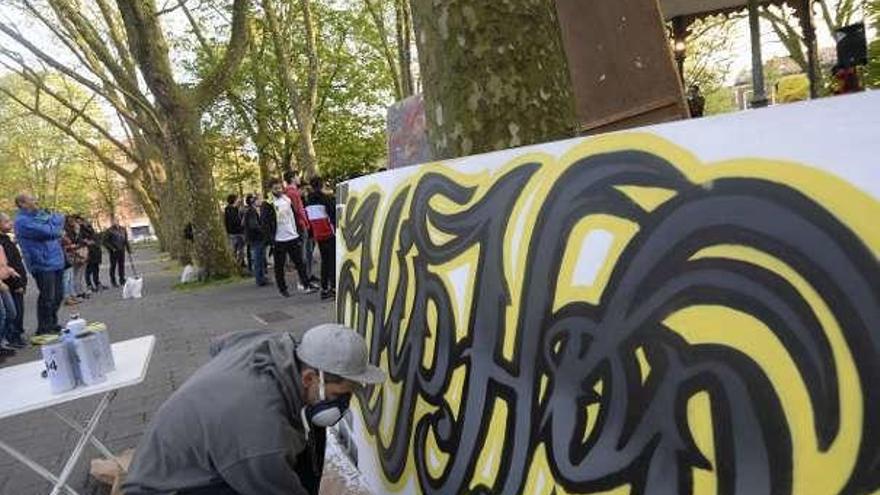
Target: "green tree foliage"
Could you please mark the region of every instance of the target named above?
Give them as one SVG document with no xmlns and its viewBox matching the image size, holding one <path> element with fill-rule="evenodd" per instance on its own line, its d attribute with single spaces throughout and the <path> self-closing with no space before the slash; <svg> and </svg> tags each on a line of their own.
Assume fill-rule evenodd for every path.
<svg viewBox="0 0 880 495">
<path fill-rule="evenodd" d="M 104 210 L 99 193 L 93 182 L 93 158 L 68 136 L 42 118 L 23 108 L 14 98 L 37 104 L 41 111 L 76 128 L 85 135 L 89 135 L 90 129 L 78 120 L 78 115 L 54 100 L 36 92 L 31 84 L 19 76 L 10 73 L 0 79 L 0 84 L 8 93 L 0 93 L 0 178 L 0 210 L 11 211 L 14 207 L 14 197 L 23 192 L 29 192 L 35 195 L 45 207 L 68 213 L 75 212 L 94 214 Z M 64 93 L 69 100 L 77 103 L 94 118 L 100 118 L 98 110 L 91 105 L 86 95 L 57 76 L 44 77 L 45 83 Z M 97 141 L 98 137 L 92 132 L 89 138 Z"/>
<path fill-rule="evenodd" d="M 686 57 L 684 66 L 685 74 L 684 78 L 686 86 L 696 85 L 700 88 L 705 98 L 704 115 L 711 115 L 736 111 L 735 99 L 733 90 L 725 86 L 735 59 L 737 38 L 742 34 L 741 17 L 719 15 L 695 21 L 690 27 L 687 39 Z"/>
<path fill-rule="evenodd" d="M 723 86 L 730 74 L 731 68 L 736 57 L 736 39 L 742 35 L 742 26 L 739 18 L 733 18 L 722 15 L 697 20 L 691 25 L 687 39 L 684 80 L 687 86 L 697 85 L 706 93 L 711 92 Z"/>
<path fill-rule="evenodd" d="M 808 65 L 807 46 L 804 36 L 801 20 L 796 10 L 787 5 L 769 5 L 761 9 L 761 17 L 769 23 L 777 38 L 787 50 L 791 58 L 800 68 L 803 73 L 807 73 L 809 69 Z M 813 15 L 813 22 L 817 27 L 821 25 L 830 32 L 857 21 L 858 15 L 864 2 L 860 0 L 814 0 L 813 4 L 817 15 Z M 817 79 L 823 83 L 820 92 L 824 94 L 828 94 L 830 81 L 830 73 L 821 71 L 821 67 L 817 67 Z"/>
<path fill-rule="evenodd" d="M 865 71 L 865 86 L 871 88 L 880 88 L 880 0 L 869 0 L 866 5 L 866 22 L 873 28 L 874 34 L 874 38 L 869 45 L 869 63 Z"/>
<path fill-rule="evenodd" d="M 312 17 L 318 34 L 317 53 L 320 60 L 317 83 L 317 99 L 313 114 L 314 125 L 311 130 L 321 175 L 331 181 L 373 171 L 382 165 L 386 151 L 384 120 L 386 107 L 394 100 L 394 81 L 381 51 L 380 33 L 368 12 L 327 0 L 311 1 Z M 299 169 L 298 154 L 301 136 L 290 100 L 277 69 L 277 57 L 270 34 L 266 30 L 263 18 L 258 16 L 252 26 L 252 44 L 232 87 L 209 111 L 207 118 L 211 132 L 228 140 L 245 136 L 240 149 L 256 169 L 257 184 L 286 170 Z M 306 49 L 303 33 L 294 25 L 285 30 L 291 53 L 300 53 Z M 237 172 L 227 169 L 235 164 L 235 160 L 217 160 L 215 177 L 232 177 Z M 203 51 L 190 70 L 199 73 L 209 56 Z M 301 69 L 308 61 L 295 58 L 292 65 L 293 70 Z M 276 8 L 285 6 L 285 2 L 275 1 Z M 207 40 L 207 47 L 214 42 Z"/>
</svg>

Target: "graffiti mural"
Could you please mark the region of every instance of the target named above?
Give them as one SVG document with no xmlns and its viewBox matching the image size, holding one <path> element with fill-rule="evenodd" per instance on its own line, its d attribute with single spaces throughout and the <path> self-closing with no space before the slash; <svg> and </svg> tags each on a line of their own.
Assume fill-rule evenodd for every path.
<svg viewBox="0 0 880 495">
<path fill-rule="evenodd" d="M 356 328 L 369 342 L 372 361 L 389 371 L 389 384 L 362 390 L 356 414 L 365 446 L 358 457 L 372 456 L 383 491 L 428 494 L 483 493 L 797 494 L 872 493 L 880 489 L 880 208 L 877 198 L 829 172 L 808 165 L 751 158 L 705 164 L 682 147 L 652 133 L 624 133 L 576 142 L 562 155 L 531 150 L 505 155 L 504 163 L 471 169 L 443 164 L 423 165 L 387 184 L 365 179 L 349 188 L 341 218 L 338 318 Z"/>
</svg>

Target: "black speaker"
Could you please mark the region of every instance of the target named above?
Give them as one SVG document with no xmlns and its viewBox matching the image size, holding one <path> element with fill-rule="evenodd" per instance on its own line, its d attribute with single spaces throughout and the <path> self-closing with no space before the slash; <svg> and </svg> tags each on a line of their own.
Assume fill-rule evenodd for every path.
<svg viewBox="0 0 880 495">
<path fill-rule="evenodd" d="M 842 68 L 849 68 L 867 64 L 867 44 L 864 23 L 859 23 L 843 27 L 834 31 L 834 36 L 837 46 L 837 50 L 838 66 Z"/>
</svg>

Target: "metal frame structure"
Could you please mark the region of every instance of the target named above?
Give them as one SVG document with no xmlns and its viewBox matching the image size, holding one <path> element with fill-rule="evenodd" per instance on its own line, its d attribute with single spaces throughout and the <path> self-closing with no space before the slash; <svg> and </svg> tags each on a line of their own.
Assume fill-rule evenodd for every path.
<svg viewBox="0 0 880 495">
<path fill-rule="evenodd" d="M 684 0 L 661 0 L 660 5 L 665 17 L 671 24 L 671 34 L 675 48 L 674 53 L 679 65 L 683 83 L 683 68 L 686 57 L 686 41 L 692 23 L 700 19 L 716 15 L 725 15 L 748 10 L 752 56 L 753 96 L 753 107 L 766 106 L 767 102 L 761 50 L 758 10 L 762 5 L 788 5 L 794 8 L 800 21 L 802 33 L 807 46 L 808 78 L 810 85 L 810 98 L 818 97 L 819 83 L 817 75 L 818 59 L 818 51 L 816 43 L 816 33 L 812 15 L 813 0 L 710 0 L 685 2 Z"/>
</svg>

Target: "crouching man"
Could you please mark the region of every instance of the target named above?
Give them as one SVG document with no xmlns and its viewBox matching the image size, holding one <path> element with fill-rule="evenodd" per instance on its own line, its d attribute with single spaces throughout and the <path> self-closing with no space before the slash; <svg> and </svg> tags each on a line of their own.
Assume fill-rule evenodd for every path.
<svg viewBox="0 0 880 495">
<path fill-rule="evenodd" d="M 160 408 L 137 449 L 123 489 L 126 495 L 166 494 L 187 495 L 293 495 L 318 494 L 324 459 L 325 428 L 338 422 L 348 407 L 352 393 L 362 384 L 379 384 L 386 378 L 382 370 L 369 364 L 366 345 L 362 337 L 351 329 L 335 324 L 325 324 L 308 330 L 298 345 L 289 333 L 250 331 L 226 335 L 211 346 L 212 359 L 198 370 Z"/>
</svg>

